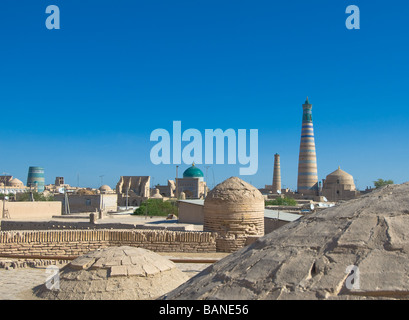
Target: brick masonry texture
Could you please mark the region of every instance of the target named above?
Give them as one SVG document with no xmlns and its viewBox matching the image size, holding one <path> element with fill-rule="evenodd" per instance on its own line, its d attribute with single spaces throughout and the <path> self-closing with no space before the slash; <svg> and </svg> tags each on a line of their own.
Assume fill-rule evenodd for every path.
<svg viewBox="0 0 409 320">
<path fill-rule="evenodd" d="M 90 251 L 113 246 L 133 246 L 159 252 L 216 252 L 216 233 L 206 232 L 190 232 L 155 230 L 47 230 L 45 231 L 4 231 L 0 232 L 0 255 L 21 255 L 28 256 L 32 255 L 51 256 L 76 256 L 81 255 Z"/>
</svg>

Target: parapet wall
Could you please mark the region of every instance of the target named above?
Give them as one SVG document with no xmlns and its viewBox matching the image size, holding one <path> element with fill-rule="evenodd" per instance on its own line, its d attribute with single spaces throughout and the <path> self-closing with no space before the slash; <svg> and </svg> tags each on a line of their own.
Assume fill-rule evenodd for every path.
<svg viewBox="0 0 409 320">
<path fill-rule="evenodd" d="M 216 252 L 216 234 L 208 232 L 188 232 L 157 230 L 48 230 L 44 231 L 4 231 L 0 232 L 0 255 L 13 255 L 28 256 L 32 255 L 47 256 L 55 256 L 68 257 L 81 255 L 87 252 L 112 246 L 134 246 L 158 252 Z"/>
<path fill-rule="evenodd" d="M 37 219 L 50 219 L 54 216 L 61 215 L 61 210 L 62 204 L 58 201 L 47 201 L 25 202 L 19 202 L 6 201 L 5 207 L 8 211 L 9 216 L 13 219 L 24 219 L 28 220 Z M 0 200 L 0 217 L 4 216 L 3 215 L 3 200 Z"/>
<path fill-rule="evenodd" d="M 0 231 L 33 230 L 43 231 L 46 230 L 78 230 L 101 229 L 115 229 L 119 230 L 124 229 L 163 230 L 165 229 L 169 231 L 192 231 L 193 226 L 191 225 L 165 227 L 157 225 L 132 224 L 124 223 L 115 223 L 115 219 L 107 219 L 97 220 L 97 223 L 92 223 L 88 220 L 71 222 L 69 221 L 27 221 L 2 219 L 4 220 L 0 220 Z M 113 220 L 113 223 L 108 222 Z"/>
</svg>

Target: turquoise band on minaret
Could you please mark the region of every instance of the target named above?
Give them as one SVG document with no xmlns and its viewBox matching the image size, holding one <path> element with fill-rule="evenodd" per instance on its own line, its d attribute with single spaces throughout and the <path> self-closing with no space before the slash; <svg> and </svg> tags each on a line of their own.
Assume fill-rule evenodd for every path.
<svg viewBox="0 0 409 320">
<path fill-rule="evenodd" d="M 38 192 L 43 192 L 45 188 L 44 168 L 40 167 L 29 167 L 29 169 L 27 181 L 27 186 L 31 188 L 33 188 Z"/>
<path fill-rule="evenodd" d="M 302 126 L 300 148 L 298 170 L 298 174 L 297 191 L 304 194 L 318 195 L 318 180 L 316 156 L 315 142 L 314 135 L 312 115 L 312 106 L 309 102 L 308 97 L 303 105 L 302 104 L 303 109 Z"/>
</svg>

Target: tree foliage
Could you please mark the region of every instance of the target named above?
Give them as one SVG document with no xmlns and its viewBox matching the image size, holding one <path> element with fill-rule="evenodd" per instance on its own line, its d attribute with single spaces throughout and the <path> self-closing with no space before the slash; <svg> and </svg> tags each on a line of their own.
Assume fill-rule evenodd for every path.
<svg viewBox="0 0 409 320">
<path fill-rule="evenodd" d="M 34 201 L 54 201 L 54 197 L 52 195 L 48 195 L 46 196 L 42 193 L 32 191 L 33 195 Z M 30 192 L 28 191 L 23 193 L 17 194 L 16 199 L 16 201 L 31 201 Z"/>
<path fill-rule="evenodd" d="M 295 199 L 289 197 L 285 197 L 283 198 L 279 197 L 273 200 L 269 200 L 265 202 L 265 204 L 266 206 L 271 205 L 276 205 L 289 206 L 293 206 L 297 205 L 297 203 Z"/>
<path fill-rule="evenodd" d="M 178 211 L 178 210 L 174 202 L 170 201 L 163 201 L 159 199 L 148 199 L 148 200 L 142 203 L 139 208 L 135 209 L 133 215 L 137 215 L 158 216 L 167 216 L 170 214 L 177 215 Z"/>
<path fill-rule="evenodd" d="M 393 184 L 394 184 L 393 180 L 384 180 L 380 178 L 378 180 L 374 181 L 374 186 L 377 188 L 379 188 L 386 185 Z"/>
<path fill-rule="evenodd" d="M 15 194 L 10 193 L 8 194 L 0 194 L 0 200 L 2 200 L 6 197 L 8 197 L 8 199 L 13 199 L 15 198 Z"/>
</svg>

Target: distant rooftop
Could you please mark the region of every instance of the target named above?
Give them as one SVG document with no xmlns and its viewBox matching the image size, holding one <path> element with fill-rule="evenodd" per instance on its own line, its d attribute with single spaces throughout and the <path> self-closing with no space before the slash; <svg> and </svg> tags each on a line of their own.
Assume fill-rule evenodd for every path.
<svg viewBox="0 0 409 320">
<path fill-rule="evenodd" d="M 204 205 L 204 200 L 198 199 L 196 200 L 179 200 L 179 202 L 183 202 L 193 204 L 200 205 Z"/>
<path fill-rule="evenodd" d="M 286 212 L 277 210 L 265 209 L 264 212 L 264 216 L 268 218 L 277 219 L 281 220 L 282 221 L 286 221 L 290 222 L 298 220 L 302 215 Z"/>
</svg>

